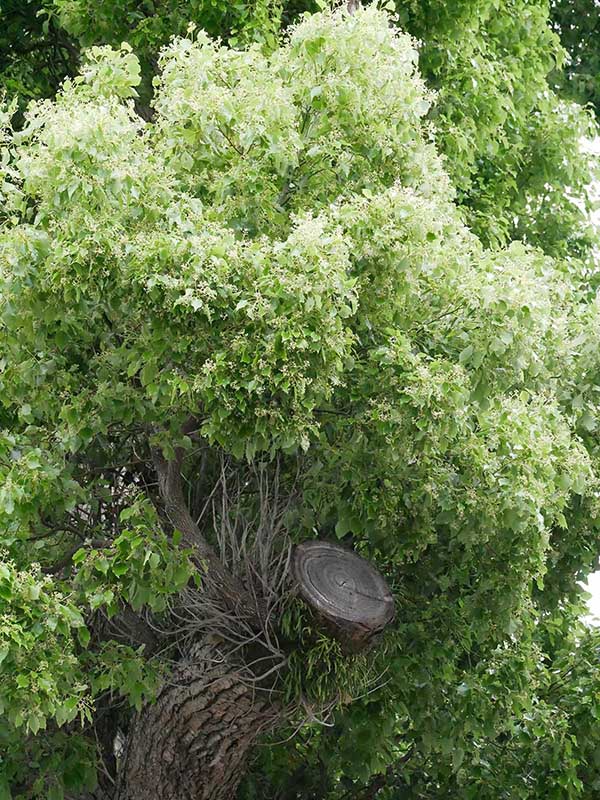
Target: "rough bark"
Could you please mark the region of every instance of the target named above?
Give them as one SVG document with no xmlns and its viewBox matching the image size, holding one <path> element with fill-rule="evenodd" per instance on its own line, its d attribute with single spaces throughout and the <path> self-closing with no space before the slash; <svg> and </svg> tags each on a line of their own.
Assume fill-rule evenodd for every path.
<svg viewBox="0 0 600 800">
<path fill-rule="evenodd" d="M 143 710 L 134 721 L 129 734 L 127 748 L 120 767 L 117 800 L 234 800 L 251 748 L 259 735 L 283 719 L 283 714 L 266 690 L 243 664 L 234 663 L 223 643 L 216 643 L 213 637 L 193 646 L 186 659 L 177 666 L 162 689 L 156 702 Z M 385 580 L 367 561 L 338 545 L 321 542 L 309 542 L 296 547 L 294 557 L 294 577 L 301 595 L 333 634 L 341 638 L 347 650 L 355 652 L 369 645 L 373 637 L 394 618 L 393 600 Z"/>
<path fill-rule="evenodd" d="M 206 644 L 196 648 L 186 663 L 177 668 L 163 688 L 156 702 L 145 709 L 136 719 L 129 737 L 116 800 L 234 800 L 239 782 L 244 774 L 248 754 L 257 737 L 275 723 L 280 713 L 267 694 L 256 689 L 242 669 L 232 668 L 227 659 L 212 646 Z"/>
</svg>

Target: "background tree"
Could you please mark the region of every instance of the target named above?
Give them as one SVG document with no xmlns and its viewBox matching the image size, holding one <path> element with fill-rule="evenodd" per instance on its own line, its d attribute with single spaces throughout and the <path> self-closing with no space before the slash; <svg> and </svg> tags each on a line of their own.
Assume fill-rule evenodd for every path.
<svg viewBox="0 0 600 800">
<path fill-rule="evenodd" d="M 600 39 L 600 17 L 597 4 L 591 0 L 554 0 L 551 4 L 551 17 L 553 26 L 560 36 L 562 45 L 567 49 L 568 57 L 564 70 L 555 76 L 560 90 L 583 104 L 591 103 L 597 115 L 600 111 L 600 51 L 598 43 Z"/>
<path fill-rule="evenodd" d="M 375 796 L 409 782 L 414 796 L 476 795 L 487 785 L 534 798 L 549 783 L 568 797 L 583 797 L 596 779 L 592 733 L 595 705 L 577 699 L 595 694 L 595 638 L 570 635 L 580 579 L 597 563 L 597 305 L 585 247 L 554 238 L 541 250 L 519 240 L 502 249 L 498 242 L 518 235 L 509 224 L 485 234 L 483 196 L 499 191 L 483 166 L 486 119 L 452 109 L 451 94 L 433 96 L 418 73 L 415 41 L 393 28 L 386 14 L 371 7 L 349 18 L 343 11 L 309 16 L 272 53 L 219 47 L 202 31 L 175 41 L 160 55 L 151 121 L 141 119 L 132 102 L 144 72 L 130 48 L 91 48 L 77 80 L 67 82 L 54 101 L 33 105 L 16 135 L 3 114 L 1 290 L 2 566 L 0 648 L 4 790 L 17 796 L 174 797 L 232 797 L 254 735 L 275 727 L 274 739 L 291 743 L 262 750 L 244 794 L 296 797 L 285 773 L 301 757 L 309 768 L 295 773 L 306 797 Z M 286 589 L 290 545 L 311 538 L 340 540 L 377 566 L 394 589 L 397 620 L 377 651 L 351 656 Z M 493 46 L 494 16 L 482 10 L 477 31 L 489 66 L 507 46 L 503 24 Z M 533 230 L 539 219 L 528 182 L 519 197 L 523 230 Z M 448 82 L 473 76 L 480 64 L 450 68 L 454 56 L 437 68 Z M 546 92 L 545 76 L 527 81 L 512 64 L 534 104 Z M 542 42 L 554 42 L 540 13 L 530 20 Z M 451 18 L 455 51 L 465 10 L 458 6 Z M 561 123 L 591 124 L 573 105 Z M 415 7 L 404 23 L 423 26 L 427 13 Z M 422 58 L 432 60 L 444 37 L 440 31 Z M 452 150 L 461 125 L 467 130 L 465 150 Z M 583 176 L 589 166 L 573 147 L 572 160 Z M 535 754 L 536 781 L 523 765 Z M 513 156 L 499 147 L 497 169 Z M 551 214 L 572 213 L 556 200 Z M 574 729 L 591 733 L 576 746 Z M 474 109 L 485 95 L 466 96 Z M 334 728 L 319 725 L 334 711 Z"/>
<path fill-rule="evenodd" d="M 84 0 L 3 0 L 0 10 L 3 31 L 0 40 L 0 78 L 9 94 L 18 94 L 24 99 L 54 96 L 65 76 L 76 76 L 82 53 L 90 46 L 108 44 L 118 47 L 124 40 L 134 47 L 142 68 L 142 82 L 137 88 L 140 99 L 137 108 L 149 112 L 148 104 L 152 93 L 152 78 L 156 73 L 159 50 L 174 36 L 185 34 L 190 23 L 199 25 L 213 36 L 225 38 L 233 44 L 243 45 L 255 40 L 270 48 L 276 47 L 284 7 L 276 0 L 240 0 L 234 3 L 203 0 L 172 0 L 156 3 L 151 0 L 109 0 L 96 3 Z M 289 3 L 290 10 L 293 14 L 293 3 Z"/>
<path fill-rule="evenodd" d="M 66 33 L 52 12 L 52 7 L 49 3 L 45 5 L 37 0 L 4 0 L 0 5 L 0 86 L 10 96 L 18 96 L 23 105 L 31 99 L 54 96 L 64 78 L 75 73 L 79 59 L 79 49 Z"/>
</svg>

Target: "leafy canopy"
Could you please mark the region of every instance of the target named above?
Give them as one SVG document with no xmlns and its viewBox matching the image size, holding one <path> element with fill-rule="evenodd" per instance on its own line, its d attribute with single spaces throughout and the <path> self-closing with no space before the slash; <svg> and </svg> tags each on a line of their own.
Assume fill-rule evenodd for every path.
<svg viewBox="0 0 600 800">
<path fill-rule="evenodd" d="M 121 722 L 155 692 L 166 659 L 148 657 L 133 635 L 124 641 L 107 623 L 126 611 L 151 611 L 167 625 L 169 600 L 195 575 L 188 554 L 160 519 L 151 450 L 184 447 L 191 511 L 201 508 L 214 485 L 223 451 L 241 473 L 253 459 L 271 470 L 277 455 L 284 481 L 300 473 L 300 490 L 288 526 L 293 537 L 339 537 L 376 562 L 395 586 L 398 622 L 371 667 L 385 677 L 382 690 L 338 711 L 346 736 L 329 752 L 334 798 L 346 791 L 340 776 L 363 782 L 401 757 L 440 765 L 431 786 L 464 786 L 463 763 L 481 770 L 472 786 L 494 785 L 478 751 L 483 738 L 495 748 L 516 731 L 515 714 L 529 714 L 541 766 L 571 798 L 584 796 L 578 768 L 597 769 L 572 740 L 568 702 L 560 720 L 530 693 L 531 684 L 546 689 L 545 661 L 568 659 L 570 644 L 539 642 L 541 626 L 578 594 L 573 578 L 592 568 L 598 549 L 598 304 L 581 263 L 552 256 L 522 241 L 499 247 L 503 235 L 476 236 L 495 206 L 480 214 L 470 192 L 501 192 L 477 177 L 478 155 L 461 162 L 452 149 L 465 118 L 450 110 L 459 89 L 430 91 L 419 74 L 416 42 L 375 5 L 349 16 L 342 10 L 305 17 L 274 52 L 224 47 L 201 30 L 173 41 L 160 53 L 152 122 L 143 121 L 133 106 L 142 71 L 129 46 L 92 48 L 79 76 L 64 83 L 55 100 L 32 104 L 18 133 L 11 132 L 6 113 L 0 167 L 3 206 L 0 242 L 0 528 L 3 551 L 0 597 L 0 732 L 7 785 L 23 797 L 54 797 L 92 783 L 98 709 L 117 708 Z M 286 690 L 320 700 L 325 690 L 314 677 L 326 662 L 334 680 L 351 682 L 346 663 L 314 642 L 302 642 L 304 670 L 291 669 Z M 199 417 L 201 444 L 180 433 L 189 414 Z M 518 771 L 505 769 L 528 798 L 539 790 Z M 476 153 L 489 126 L 472 134 L 465 152 Z M 290 637 L 303 638 L 294 616 L 282 621 Z M 276 751 L 266 772 L 276 783 L 281 774 Z M 521 194 L 525 218 L 533 225 L 532 200 Z M 465 225 L 468 208 L 482 225 Z"/>
<path fill-rule="evenodd" d="M 446 166 L 458 191 L 457 200 L 464 209 L 468 224 L 487 245 L 523 238 L 553 255 L 589 261 L 594 238 L 587 220 L 587 187 L 592 182 L 593 165 L 579 150 L 581 136 L 594 136 L 592 117 L 570 101 L 594 100 L 595 28 L 599 16 L 592 0 L 555 0 L 473 0 L 420 2 L 397 0 L 394 4 L 402 27 L 420 40 L 420 71 L 439 94 L 431 113 L 436 122 L 438 147 L 448 158 Z M 0 73 L 10 95 L 17 91 L 24 97 L 53 95 L 64 75 L 75 75 L 81 54 L 91 46 L 109 44 L 117 48 L 125 38 L 142 61 L 137 109 L 148 117 L 153 77 L 158 71 L 159 50 L 174 36 L 185 35 L 189 23 L 236 46 L 256 42 L 268 53 L 277 46 L 278 35 L 304 12 L 318 9 L 315 0 L 239 2 L 170 0 L 159 3 L 104 0 L 29 0 L 25 3 L 5 0 L 1 9 L 5 33 L 0 39 Z"/>
</svg>

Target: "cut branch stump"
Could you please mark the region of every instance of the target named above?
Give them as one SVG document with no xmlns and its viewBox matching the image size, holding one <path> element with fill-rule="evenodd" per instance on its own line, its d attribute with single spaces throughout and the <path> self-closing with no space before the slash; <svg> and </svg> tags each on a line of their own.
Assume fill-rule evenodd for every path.
<svg viewBox="0 0 600 800">
<path fill-rule="evenodd" d="M 386 581 L 370 562 L 340 545 L 323 541 L 307 541 L 295 547 L 293 557 L 293 574 L 300 596 L 316 615 L 325 629 L 341 642 L 346 652 L 358 652 L 369 646 L 377 635 L 393 620 L 395 614 L 393 597 Z"/>
</svg>

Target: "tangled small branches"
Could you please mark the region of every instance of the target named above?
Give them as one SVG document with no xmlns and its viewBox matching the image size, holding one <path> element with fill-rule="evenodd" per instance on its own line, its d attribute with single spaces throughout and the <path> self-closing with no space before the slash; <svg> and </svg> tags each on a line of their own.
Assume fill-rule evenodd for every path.
<svg viewBox="0 0 600 800">
<path fill-rule="evenodd" d="M 224 568 L 245 591 L 245 606 L 238 612 L 222 601 L 218 576 L 209 569 L 202 574 L 200 587 L 191 584 L 171 602 L 166 626 L 161 626 L 160 633 L 175 643 L 180 653 L 189 655 L 195 651 L 198 641 L 212 641 L 217 662 L 225 652 L 228 661 L 244 663 L 241 678 L 261 689 L 274 692 L 277 674 L 288 663 L 277 633 L 279 620 L 293 590 L 288 579 L 291 555 L 291 543 L 285 526 L 293 503 L 298 474 L 283 489 L 280 464 L 254 464 L 243 470 L 222 455 L 217 481 L 205 502 L 196 521 L 197 526 L 212 543 Z"/>
</svg>

